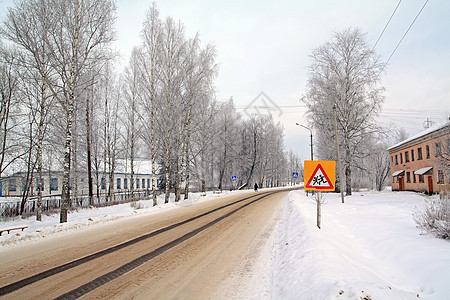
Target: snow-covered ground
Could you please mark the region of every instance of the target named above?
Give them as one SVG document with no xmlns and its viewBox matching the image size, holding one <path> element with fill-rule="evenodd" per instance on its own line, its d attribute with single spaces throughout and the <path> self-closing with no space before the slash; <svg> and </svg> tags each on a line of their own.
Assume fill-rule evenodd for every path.
<svg viewBox="0 0 450 300">
<path fill-rule="evenodd" d="M 316 226 L 316 204 L 312 197 L 306 197 L 304 191 L 295 191 L 290 193 L 285 203 L 280 223 L 275 231 L 271 257 L 272 277 L 271 298 L 276 299 L 444 299 L 450 299 L 450 242 L 422 234 L 411 217 L 415 209 L 422 209 L 428 197 L 410 192 L 377 192 L 357 193 L 346 198 L 343 205 L 338 194 L 323 194 L 325 202 L 322 206 L 322 225 L 320 230 Z"/>
<path fill-rule="evenodd" d="M 228 194 L 226 192 L 219 194 L 215 192 L 208 192 L 205 197 L 198 193 L 191 193 L 188 200 L 175 203 L 173 193 L 171 196 L 168 204 L 164 204 L 164 194 L 157 197 L 158 206 L 153 207 L 152 200 L 142 200 L 134 202 L 99 208 L 85 208 L 74 211 L 69 211 L 67 223 L 60 224 L 59 214 L 46 215 L 44 212 L 42 216 L 42 221 L 36 221 L 34 216 L 24 219 L 17 217 L 0 223 L 0 230 L 4 229 L 28 226 L 25 231 L 17 230 L 12 231 L 8 235 L 5 231 L 0 238 L 0 256 L 2 249 L 19 246 L 26 243 L 32 243 L 47 237 L 56 237 L 68 234 L 75 231 L 82 230 L 92 226 L 138 215 L 143 215 L 156 214 L 168 210 L 191 205 L 199 202 L 206 201 Z"/>
<path fill-rule="evenodd" d="M 405 192 L 373 192 L 355 193 L 352 197 L 345 197 L 345 204 L 341 203 L 339 194 L 324 193 L 322 209 L 322 229 L 316 228 L 316 205 L 314 199 L 306 196 L 304 191 L 294 191 L 289 193 L 283 204 L 278 223 L 266 243 L 253 267 L 252 273 L 245 276 L 254 282 L 246 286 L 248 290 L 240 294 L 246 298 L 271 299 L 450 299 L 450 242 L 422 234 L 412 219 L 413 210 L 422 208 L 428 197 L 420 194 Z M 141 201 L 136 205 L 124 204 L 106 208 L 85 209 L 70 213 L 68 224 L 59 224 L 59 215 L 43 216 L 43 222 L 38 222 L 31 218 L 14 220 L 0 223 L 0 229 L 22 226 L 30 226 L 25 232 L 15 231 L 8 235 L 4 233 L 0 238 L 0 256 L 2 248 L 19 247 L 24 243 L 32 243 L 46 236 L 58 236 L 99 224 L 137 215 L 158 213 L 163 211 L 223 196 L 209 193 L 205 198 L 197 194 L 188 202 L 162 204 L 163 198 L 159 198 L 160 205 L 151 208 L 151 201 Z"/>
</svg>

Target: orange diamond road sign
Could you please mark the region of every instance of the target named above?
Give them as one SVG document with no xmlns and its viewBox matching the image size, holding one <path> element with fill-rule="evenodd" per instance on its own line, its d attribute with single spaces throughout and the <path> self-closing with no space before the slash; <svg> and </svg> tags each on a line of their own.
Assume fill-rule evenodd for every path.
<svg viewBox="0 0 450 300">
<path fill-rule="evenodd" d="M 305 190 L 330 191 L 335 191 L 335 161 L 304 161 L 304 168 Z"/>
</svg>

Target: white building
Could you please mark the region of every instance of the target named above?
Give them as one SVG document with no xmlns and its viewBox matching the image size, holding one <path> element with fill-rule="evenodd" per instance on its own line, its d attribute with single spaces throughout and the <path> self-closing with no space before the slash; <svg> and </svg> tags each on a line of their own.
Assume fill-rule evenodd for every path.
<svg viewBox="0 0 450 300">
<path fill-rule="evenodd" d="M 113 172 L 113 178 L 114 182 L 112 182 L 113 193 L 130 191 L 133 187 L 133 191 L 140 191 L 151 190 L 153 184 L 156 189 L 159 185 L 159 181 L 152 182 L 152 174 L 148 170 L 148 161 L 140 160 L 135 163 L 133 178 L 132 184 L 131 172 L 127 172 L 126 168 L 121 167 L 120 161 L 117 168 L 120 172 Z M 25 188 L 27 172 L 17 172 L 10 176 L 0 179 L 0 196 L 21 196 Z M 43 174 L 43 196 L 54 195 L 59 195 L 62 193 L 63 171 L 45 171 Z M 94 194 L 98 189 L 101 194 L 107 193 L 109 186 L 110 173 L 99 173 L 97 179 L 97 174 L 93 173 L 93 184 Z M 77 176 L 78 196 L 88 195 L 88 179 L 87 172 L 78 172 Z M 38 188 L 37 179 L 37 173 L 33 173 L 29 194 L 29 196 L 37 195 Z M 71 190 L 73 190 L 75 184 L 73 178 L 71 178 Z"/>
</svg>

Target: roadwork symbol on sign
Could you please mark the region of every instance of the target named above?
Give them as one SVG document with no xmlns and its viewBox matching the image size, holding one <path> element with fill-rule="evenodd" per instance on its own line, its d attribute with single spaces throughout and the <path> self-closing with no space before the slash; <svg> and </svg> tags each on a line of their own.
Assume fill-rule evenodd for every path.
<svg viewBox="0 0 450 300">
<path fill-rule="evenodd" d="M 305 177 L 303 178 L 308 179 L 305 185 L 305 190 L 330 191 L 334 191 L 335 179 L 335 161 L 305 161 Z"/>
</svg>

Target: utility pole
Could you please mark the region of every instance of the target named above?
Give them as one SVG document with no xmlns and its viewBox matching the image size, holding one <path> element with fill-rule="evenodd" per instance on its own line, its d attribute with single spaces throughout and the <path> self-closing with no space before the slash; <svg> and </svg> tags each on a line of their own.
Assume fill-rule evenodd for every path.
<svg viewBox="0 0 450 300">
<path fill-rule="evenodd" d="M 340 160 L 339 143 L 337 128 L 336 109 L 336 104 L 333 105 L 334 117 L 335 132 L 337 149 L 338 162 L 339 170 L 340 186 L 340 190 L 342 203 L 344 203 L 343 185 L 343 181 L 341 164 Z"/>
</svg>

